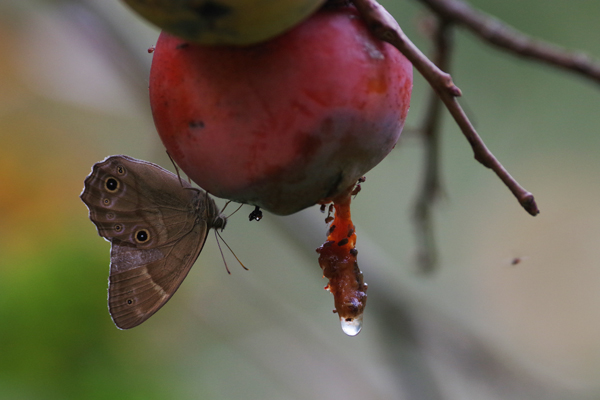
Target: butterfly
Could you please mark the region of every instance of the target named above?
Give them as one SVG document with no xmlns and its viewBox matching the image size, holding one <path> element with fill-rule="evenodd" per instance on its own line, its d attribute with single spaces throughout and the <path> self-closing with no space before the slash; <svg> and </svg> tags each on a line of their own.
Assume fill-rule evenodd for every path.
<svg viewBox="0 0 600 400">
<path fill-rule="evenodd" d="M 89 218 L 95 224 L 99 235 L 111 243 L 108 301 L 109 312 L 114 323 L 120 329 L 132 328 L 144 322 L 162 307 L 173 295 L 187 275 L 202 250 L 210 228 L 224 230 L 227 219 L 204 190 L 195 188 L 172 173 L 155 164 L 123 155 L 115 155 L 93 165 L 91 174 L 84 180 L 84 188 L 80 197 L 89 210 Z"/>
</svg>

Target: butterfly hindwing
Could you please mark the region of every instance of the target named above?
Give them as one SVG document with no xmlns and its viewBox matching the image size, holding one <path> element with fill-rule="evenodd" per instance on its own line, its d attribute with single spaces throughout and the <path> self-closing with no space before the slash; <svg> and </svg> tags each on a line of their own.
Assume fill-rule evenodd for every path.
<svg viewBox="0 0 600 400">
<path fill-rule="evenodd" d="M 196 224 L 193 230 L 172 245 L 158 248 L 144 249 L 132 249 L 126 245 L 113 243 L 111 251 L 111 262 L 109 282 L 109 311 L 114 322 L 120 329 L 128 329 L 136 326 L 145 321 L 166 303 L 176 291 L 186 276 L 199 255 L 207 236 L 207 229 L 206 224 Z"/>
</svg>

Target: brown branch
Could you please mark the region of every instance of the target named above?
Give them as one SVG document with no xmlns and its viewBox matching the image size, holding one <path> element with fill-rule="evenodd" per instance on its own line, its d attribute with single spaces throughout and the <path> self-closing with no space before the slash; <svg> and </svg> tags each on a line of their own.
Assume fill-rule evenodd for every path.
<svg viewBox="0 0 600 400">
<path fill-rule="evenodd" d="M 430 202 L 435 200 L 442 191 L 441 187 L 440 172 L 440 135 L 443 104 L 436 92 L 432 90 L 428 103 L 427 110 L 424 118 L 422 134 L 425 141 L 426 152 L 425 163 L 425 177 L 421 198 Z M 434 43 L 434 52 L 432 59 L 436 66 L 445 71 L 449 71 L 450 57 L 452 49 L 452 24 L 445 20 L 436 18 L 434 31 L 432 36 Z"/>
<path fill-rule="evenodd" d="M 510 190 L 527 212 L 534 216 L 540 212 L 532 194 L 524 189 L 508 172 L 487 148 L 455 98 L 461 95 L 461 91 L 452 81 L 450 75 L 444 72 L 437 67 L 413 44 L 403 32 L 393 17 L 379 4 L 374 0 L 353 0 L 355 5 L 365 20 L 369 28 L 378 38 L 391 44 L 404 54 L 413 65 L 430 84 L 444 103 L 472 147 L 475 159 L 485 166 L 493 170 Z"/>
<path fill-rule="evenodd" d="M 572 52 L 553 44 L 533 38 L 516 30 L 493 17 L 472 8 L 466 3 L 460 0 L 418 0 L 427 6 L 438 16 L 463 26 L 482 39 L 498 47 L 521 56 L 532 59 L 579 74 L 600 83 L 600 64 L 592 60 L 585 54 L 581 52 Z"/>
<path fill-rule="evenodd" d="M 435 202 L 442 193 L 440 163 L 440 135 L 443 104 L 436 92 L 432 90 L 427 107 L 423 125 L 422 136 L 425 142 L 424 175 L 421 188 L 416 200 L 413 218 L 417 241 L 417 262 L 421 273 L 432 273 L 437 267 L 437 248 L 434 235 L 432 209 Z M 436 18 L 433 35 L 434 47 L 433 61 L 441 69 L 449 71 L 452 36 L 452 24 L 445 20 Z"/>
</svg>

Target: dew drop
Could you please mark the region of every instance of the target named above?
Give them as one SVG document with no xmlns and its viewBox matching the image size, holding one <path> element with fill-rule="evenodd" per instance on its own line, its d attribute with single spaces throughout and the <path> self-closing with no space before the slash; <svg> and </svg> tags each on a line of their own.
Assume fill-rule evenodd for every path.
<svg viewBox="0 0 600 400">
<path fill-rule="evenodd" d="M 354 318 L 340 318 L 341 324 L 342 329 L 345 334 L 349 336 L 355 336 L 361 331 L 362 325 L 362 315 Z"/>
</svg>

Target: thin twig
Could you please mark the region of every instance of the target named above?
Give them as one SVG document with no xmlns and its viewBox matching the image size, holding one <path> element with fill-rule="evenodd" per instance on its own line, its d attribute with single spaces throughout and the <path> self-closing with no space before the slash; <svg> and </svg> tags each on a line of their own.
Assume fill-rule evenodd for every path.
<svg viewBox="0 0 600 400">
<path fill-rule="evenodd" d="M 413 219 L 415 224 L 417 243 L 417 262 L 421 273 L 431 273 L 437 267 L 437 248 L 434 235 L 432 209 L 435 202 L 443 192 L 441 185 L 440 156 L 440 137 L 442 110 L 443 103 L 437 94 L 432 90 L 424 120 L 422 132 L 422 136 L 425 142 L 424 175 L 421 188 L 416 200 Z M 452 28 L 453 24 L 446 20 L 436 17 L 433 38 L 435 46 L 434 50 L 433 61 L 441 69 L 449 71 L 452 36 Z"/>
<path fill-rule="evenodd" d="M 600 63 L 595 62 L 582 52 L 573 52 L 551 43 L 535 39 L 513 28 L 493 17 L 470 7 L 467 3 L 460 0 L 417 0 L 430 8 L 434 13 L 442 18 L 447 19 L 468 29 L 477 36 L 490 43 L 509 52 L 573 72 L 600 83 Z"/>
<path fill-rule="evenodd" d="M 508 172 L 487 148 L 455 98 L 461 95 L 461 91 L 452 81 L 450 75 L 442 71 L 421 52 L 408 38 L 403 32 L 393 17 L 378 3 L 374 0 L 352 0 L 364 19 L 372 33 L 382 40 L 391 44 L 404 54 L 413 65 L 430 84 L 444 103 L 472 147 L 475 159 L 485 166 L 493 170 L 497 175 L 511 191 L 525 210 L 533 216 L 538 214 L 539 210 L 532 194 L 524 189 Z"/>
<path fill-rule="evenodd" d="M 410 60 L 413 65 L 430 84 L 437 91 L 444 92 L 447 96 L 454 97 L 461 96 L 461 90 L 454 84 L 450 75 L 442 71 L 419 50 L 408 38 L 401 29 L 395 19 L 378 3 L 374 0 L 352 0 L 364 19 L 372 33 L 380 39 L 389 43 L 395 47 Z"/>
</svg>

